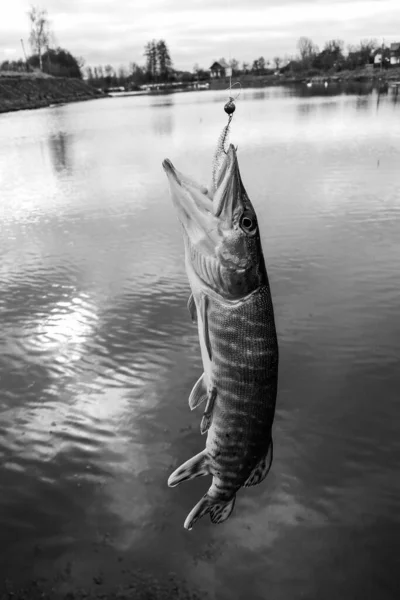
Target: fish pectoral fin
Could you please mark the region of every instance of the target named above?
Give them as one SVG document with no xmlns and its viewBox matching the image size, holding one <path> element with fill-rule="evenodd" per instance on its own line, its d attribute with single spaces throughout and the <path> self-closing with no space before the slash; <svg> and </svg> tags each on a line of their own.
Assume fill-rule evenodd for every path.
<svg viewBox="0 0 400 600">
<path fill-rule="evenodd" d="M 205 449 L 203 451 L 188 460 L 175 470 L 170 476 L 168 480 L 168 487 L 174 487 L 184 481 L 188 481 L 200 476 L 207 475 L 210 473 L 208 456 Z"/>
<path fill-rule="evenodd" d="M 201 295 L 200 304 L 201 315 L 203 331 L 203 336 L 208 355 L 210 360 L 212 360 L 212 355 L 210 339 L 209 333 L 208 322 L 208 307 L 209 301 L 207 295 Z"/>
<path fill-rule="evenodd" d="M 200 426 L 200 430 L 202 435 L 207 432 L 207 431 L 211 425 L 214 405 L 215 404 L 215 400 L 217 396 L 217 390 L 214 386 L 210 391 L 208 395 L 207 402 Z"/>
<path fill-rule="evenodd" d="M 273 442 L 271 437 L 270 444 L 267 453 L 257 464 L 252 471 L 250 475 L 246 481 L 243 487 L 248 487 L 259 484 L 261 482 L 265 479 L 271 467 L 273 458 Z"/>
<path fill-rule="evenodd" d="M 192 322 L 196 322 L 197 320 L 197 311 L 196 306 L 193 295 L 192 293 L 188 299 L 187 306 Z"/>
<path fill-rule="evenodd" d="M 228 519 L 234 507 L 236 495 L 226 502 L 219 501 L 209 497 L 206 493 L 201 500 L 194 507 L 187 517 L 184 524 L 185 529 L 191 530 L 194 524 L 203 516 L 209 512 L 211 520 L 214 524 L 221 523 Z"/>
<path fill-rule="evenodd" d="M 200 404 L 207 399 L 207 390 L 206 385 L 204 379 L 204 372 L 194 386 L 189 397 L 189 406 L 192 411 Z"/>
</svg>

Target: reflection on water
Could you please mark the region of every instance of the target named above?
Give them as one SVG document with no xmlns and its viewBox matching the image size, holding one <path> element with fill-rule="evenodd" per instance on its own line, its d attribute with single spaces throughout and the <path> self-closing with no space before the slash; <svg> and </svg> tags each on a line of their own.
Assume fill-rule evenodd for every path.
<svg viewBox="0 0 400 600">
<path fill-rule="evenodd" d="M 155 95 L 151 95 L 149 98 L 149 105 L 152 107 L 170 107 L 174 105 L 175 101 L 175 97 L 173 93 L 167 93 L 165 94 Z"/>
<path fill-rule="evenodd" d="M 352 81 L 344 83 L 335 81 L 327 81 L 323 82 L 309 82 L 308 85 L 304 84 L 296 84 L 287 87 L 293 90 L 295 97 L 313 97 L 317 96 L 332 97 L 343 95 L 350 96 L 369 96 L 376 88 L 375 83 L 371 82 L 361 83 Z"/>
<path fill-rule="evenodd" d="M 173 133 L 174 122 L 173 118 L 171 114 L 163 113 L 165 114 L 155 113 L 153 117 L 153 132 L 158 136 L 169 136 Z"/>
<path fill-rule="evenodd" d="M 5 550 L 0 557 L 0 595 L 25 587 L 28 598 L 52 588 L 54 599 L 81 592 L 124 597 L 263 598 L 397 598 L 400 445 L 397 427 L 400 337 L 398 306 L 399 206 L 398 202 L 400 130 L 396 89 L 388 88 L 384 94 L 361 86 L 331 85 L 242 90 L 232 126 L 232 142 L 238 145 L 243 179 L 258 214 L 275 307 L 281 354 L 281 375 L 274 436 L 276 457 L 267 482 L 240 493 L 234 516 L 219 528 L 204 518 L 190 536 L 182 528 L 183 519 L 209 485 L 201 478 L 177 490 L 167 489 L 166 480 L 174 468 L 204 446 L 197 412 L 188 410 L 187 397 L 201 370 L 197 333 L 187 314 L 188 286 L 184 270 L 182 240 L 161 163 L 167 156 L 184 172 L 207 184 L 216 139 L 227 118 L 223 110 L 226 91 L 116 98 L 1 116 L 0 177 L 1 186 L 0 339 L 0 536 Z"/>
<path fill-rule="evenodd" d="M 253 91 L 251 97 L 255 100 L 262 100 L 268 97 L 267 91 L 266 88 L 262 88 Z"/>
<path fill-rule="evenodd" d="M 62 172 L 70 168 L 70 158 L 68 154 L 68 147 L 69 143 L 68 136 L 64 132 L 60 131 L 57 135 L 50 135 L 48 142 L 50 153 L 53 163 L 54 167 L 57 172 Z"/>
</svg>

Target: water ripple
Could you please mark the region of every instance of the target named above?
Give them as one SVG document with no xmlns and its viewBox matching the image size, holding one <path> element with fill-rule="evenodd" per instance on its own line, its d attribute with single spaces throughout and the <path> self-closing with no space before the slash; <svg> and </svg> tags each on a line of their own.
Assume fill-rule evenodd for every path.
<svg viewBox="0 0 400 600">
<path fill-rule="evenodd" d="M 193 586 L 224 600 L 240 594 L 255 598 L 377 597 L 392 600 L 379 581 L 393 581 L 400 490 L 397 476 L 400 448 L 397 424 L 399 378 L 398 261 L 399 128 L 392 96 L 382 97 L 377 111 L 376 97 L 350 89 L 346 93 L 277 88 L 242 92 L 241 119 L 235 122 L 234 142 L 239 145 L 242 178 L 257 211 L 274 302 L 281 354 L 279 392 L 274 433 L 274 463 L 266 484 L 239 492 L 234 515 L 221 529 L 203 518 L 192 537 L 181 528 L 184 517 L 208 488 L 204 477 L 175 492 L 165 484 L 172 469 L 204 447 L 199 431 L 199 413 L 188 409 L 187 398 L 202 370 L 196 326 L 191 323 L 186 306 L 189 290 L 184 267 L 182 239 L 160 162 L 168 155 L 182 171 L 206 180 L 221 118 L 215 107 L 225 92 L 176 94 L 167 105 L 152 97 L 114 99 L 2 117 L 0 237 L 0 323 L 0 531 L 4 552 L 0 560 L 0 580 L 19 577 L 22 567 L 36 578 L 40 569 L 51 574 L 71 563 L 68 577 L 51 582 L 63 597 L 81 576 L 88 590 L 99 567 L 113 569 L 112 581 L 125 577 L 117 557 L 160 573 L 172 570 L 189 577 Z"/>
</svg>

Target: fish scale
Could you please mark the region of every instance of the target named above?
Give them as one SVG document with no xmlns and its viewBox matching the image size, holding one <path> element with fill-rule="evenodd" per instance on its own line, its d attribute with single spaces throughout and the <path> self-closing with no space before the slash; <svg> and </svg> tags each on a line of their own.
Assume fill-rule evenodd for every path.
<svg viewBox="0 0 400 600">
<path fill-rule="evenodd" d="M 213 355 L 213 380 L 217 390 L 217 395 L 212 422 L 207 439 L 206 448 L 210 456 L 218 455 L 210 470 L 222 471 L 235 467 L 237 490 L 243 485 L 248 475 L 248 471 L 266 451 L 269 446 L 271 417 L 274 413 L 277 387 L 277 355 L 269 349 L 277 346 L 271 298 L 269 288 L 265 286 L 250 296 L 247 301 L 230 307 L 213 299 L 210 301 L 208 318 L 211 346 L 215 351 Z M 240 447 L 242 451 L 237 454 L 235 464 L 232 460 L 232 447 Z M 254 368 L 260 369 L 261 376 L 254 379 Z M 244 423 L 248 424 L 249 420 L 256 423 L 242 431 Z M 236 331 L 236 336 L 232 333 L 225 334 L 227 328 Z M 229 348 L 233 347 L 231 352 L 227 351 L 226 339 L 229 343 Z M 255 333 L 260 341 L 253 344 Z M 253 319 L 241 318 L 249 314 Z M 228 441 L 225 433 L 229 434 Z M 222 435 L 216 431 L 223 431 Z"/>
</svg>

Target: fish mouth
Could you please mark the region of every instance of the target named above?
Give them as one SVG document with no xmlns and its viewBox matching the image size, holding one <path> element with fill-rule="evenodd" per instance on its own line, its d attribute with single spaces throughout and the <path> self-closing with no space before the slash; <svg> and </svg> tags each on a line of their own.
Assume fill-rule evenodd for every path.
<svg viewBox="0 0 400 600">
<path fill-rule="evenodd" d="M 165 159 L 162 164 L 163 168 L 166 173 L 168 177 L 170 177 L 174 178 L 176 182 L 180 185 L 181 185 L 181 179 L 179 178 L 177 170 L 175 168 L 172 163 L 169 159 Z"/>
<path fill-rule="evenodd" d="M 225 221 L 227 225 L 231 226 L 235 211 L 240 203 L 242 187 L 236 151 L 232 143 L 216 167 L 210 188 L 201 185 L 178 171 L 169 159 L 165 159 L 162 164 L 169 181 L 173 201 L 178 213 L 179 219 L 186 228 L 191 220 L 204 228 L 211 220 Z"/>
<path fill-rule="evenodd" d="M 206 187 L 195 182 L 176 169 L 169 159 L 165 159 L 162 164 L 164 170 L 168 178 L 173 203 L 177 211 L 178 217 L 187 232 L 198 227 L 206 229 L 212 213 L 212 199 Z"/>
<path fill-rule="evenodd" d="M 178 218 L 182 226 L 184 236 L 186 270 L 190 279 L 223 297 L 230 300 L 238 300 L 260 286 L 263 270 L 262 256 L 255 213 L 241 180 L 235 147 L 231 144 L 227 151 L 220 147 L 214 165 L 211 187 L 208 189 L 187 177 L 175 168 L 169 159 L 163 160 L 163 166 L 169 181 L 172 201 L 176 209 Z"/>
</svg>

